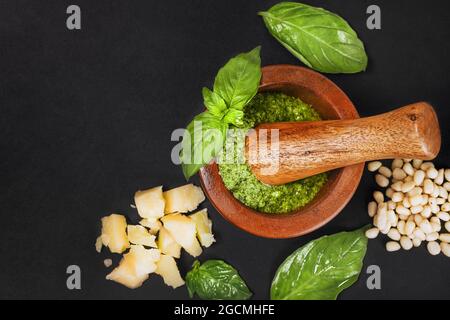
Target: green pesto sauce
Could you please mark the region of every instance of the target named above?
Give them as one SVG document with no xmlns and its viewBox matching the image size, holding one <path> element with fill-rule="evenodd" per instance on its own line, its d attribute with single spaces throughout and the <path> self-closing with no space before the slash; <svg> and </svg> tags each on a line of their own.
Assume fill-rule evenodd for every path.
<svg viewBox="0 0 450 320">
<path fill-rule="evenodd" d="M 327 176 L 325 173 L 283 185 L 273 186 L 264 184 L 257 179 L 247 164 L 242 162 L 242 147 L 240 147 L 241 152 L 234 152 L 234 163 L 226 163 L 219 164 L 219 172 L 227 189 L 229 189 L 237 199 L 249 207 L 261 212 L 268 213 L 287 213 L 304 206 L 312 200 L 327 181 Z M 318 113 L 309 105 L 297 98 L 280 93 L 274 92 L 257 94 L 244 110 L 245 114 L 246 128 L 251 128 L 256 126 L 261 123 L 279 122 L 286 121 L 308 121 L 321 119 Z"/>
</svg>

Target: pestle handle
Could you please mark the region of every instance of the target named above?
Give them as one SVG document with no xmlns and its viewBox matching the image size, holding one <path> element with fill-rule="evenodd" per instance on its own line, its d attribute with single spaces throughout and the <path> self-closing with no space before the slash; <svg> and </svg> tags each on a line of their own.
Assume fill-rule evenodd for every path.
<svg viewBox="0 0 450 320">
<path fill-rule="evenodd" d="M 430 160 L 436 157 L 440 149 L 441 143 L 441 137 L 437 116 L 432 106 L 425 102 L 419 102 L 380 115 L 359 119 L 298 122 L 284 122 L 259 125 L 246 139 L 246 149 L 247 159 L 257 159 L 248 162 L 253 172 L 259 180 L 265 183 L 274 185 L 283 184 L 331 170 L 371 160 L 398 158 L 408 158 Z M 262 132 L 267 135 L 267 141 L 266 152 L 261 153 L 256 144 Z M 278 129 L 278 140 L 271 141 L 271 129 Z M 278 164 L 278 170 L 273 170 L 274 164 Z M 279 152 L 269 152 L 273 148 Z M 272 165 L 272 169 L 267 168 Z"/>
</svg>

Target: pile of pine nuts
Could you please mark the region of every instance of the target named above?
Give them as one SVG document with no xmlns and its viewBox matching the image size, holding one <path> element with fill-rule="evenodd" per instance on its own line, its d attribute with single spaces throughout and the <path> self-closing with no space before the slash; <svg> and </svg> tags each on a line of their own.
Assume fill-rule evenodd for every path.
<svg viewBox="0 0 450 320">
<path fill-rule="evenodd" d="M 379 161 L 370 162 L 367 169 L 372 172 L 377 172 L 375 179 L 378 186 L 385 189 L 384 193 L 376 190 L 373 194 L 374 201 L 368 203 L 368 214 L 373 220 L 374 227 L 366 231 L 367 238 L 372 239 L 376 238 L 379 233 L 385 234 L 391 240 L 386 243 L 386 251 L 393 252 L 401 249 L 408 250 L 414 247 L 418 247 L 426 240 L 428 252 L 432 255 L 437 255 L 441 253 L 450 258 L 450 169 L 436 169 L 433 163 L 420 160 L 402 159 L 394 159 L 390 168 L 386 167 Z"/>
</svg>

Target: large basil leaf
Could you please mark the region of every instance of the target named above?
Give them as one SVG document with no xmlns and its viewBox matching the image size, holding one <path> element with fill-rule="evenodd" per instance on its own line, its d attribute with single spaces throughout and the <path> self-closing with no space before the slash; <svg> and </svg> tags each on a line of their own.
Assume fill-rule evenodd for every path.
<svg viewBox="0 0 450 320">
<path fill-rule="evenodd" d="M 205 87 L 204 87 L 202 91 L 205 106 L 212 114 L 218 117 L 223 117 L 224 114 L 227 109 L 227 107 L 226 103 L 220 96 L 220 95 L 212 91 Z"/>
<path fill-rule="evenodd" d="M 192 270 L 188 272 L 185 279 L 189 294 L 191 298 L 196 294 L 202 299 L 221 300 L 244 300 L 248 299 L 253 295 L 243 280 L 239 275 L 236 269 L 223 261 L 219 260 L 209 260 L 201 264 L 197 261 L 194 262 Z"/>
<path fill-rule="evenodd" d="M 209 112 L 203 112 L 195 117 L 187 127 L 183 137 L 182 146 L 180 157 L 182 164 L 182 168 L 184 175 L 187 179 L 197 173 L 203 166 L 211 161 L 222 149 L 226 136 L 226 131 L 228 127 L 228 124 Z"/>
<path fill-rule="evenodd" d="M 242 128 L 244 124 L 243 117 L 244 119 L 244 113 L 242 110 L 232 109 L 228 109 L 228 110 L 224 116 L 223 119 L 224 122 L 231 124 L 237 127 Z"/>
<path fill-rule="evenodd" d="M 325 236 L 310 242 L 297 250 L 284 261 L 278 269 L 272 283 L 271 290 L 271 298 L 277 300 L 334 300 L 342 291 L 350 286 L 357 281 L 363 265 L 363 261 L 367 247 L 367 239 L 364 234 L 366 228 L 362 228 L 352 232 L 342 232 L 329 236 Z"/>
<path fill-rule="evenodd" d="M 368 60 L 363 44 L 355 32 L 344 19 L 337 15 L 321 8 L 314 7 L 300 3 L 288 2 L 283 2 L 274 6 L 267 11 L 258 13 L 262 16 L 266 26 L 271 34 L 285 47 L 305 64 L 310 67 L 321 72 L 330 73 L 354 73 L 362 71 L 366 69 Z"/>
<path fill-rule="evenodd" d="M 257 93 L 261 77 L 261 70 L 260 47 L 258 47 L 247 53 L 243 53 L 229 60 L 219 71 L 215 79 L 214 88 L 214 92 L 220 95 L 225 101 L 228 107 L 233 109 L 242 110 L 244 107 Z"/>
</svg>

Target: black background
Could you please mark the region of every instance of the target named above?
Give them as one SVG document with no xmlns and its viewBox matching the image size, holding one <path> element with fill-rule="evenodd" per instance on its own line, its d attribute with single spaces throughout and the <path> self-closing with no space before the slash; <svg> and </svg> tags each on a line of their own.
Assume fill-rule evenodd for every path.
<svg viewBox="0 0 450 320">
<path fill-rule="evenodd" d="M 103 265 L 103 259 L 112 256 L 105 251 L 99 256 L 93 248 L 99 230 L 101 217 L 114 212 L 125 213 L 133 222 L 137 215 L 130 206 L 135 190 L 164 184 L 167 189 L 184 183 L 181 169 L 171 163 L 170 152 L 175 143 L 170 141 L 171 130 L 182 127 L 202 109 L 201 87 L 211 85 L 218 68 L 234 55 L 262 44 L 262 65 L 285 63 L 301 64 L 269 35 L 256 11 L 267 9 L 278 1 L 247 0 L 243 1 L 135 1 L 44 1 L 2 0 L 0 4 L 0 213 L 0 298 L 52 298 L 177 299 L 188 298 L 185 286 L 176 290 L 165 286 L 159 276 L 153 276 L 139 289 L 133 291 L 103 279 L 108 271 Z M 450 27 L 447 1 L 341 1 L 306 1 L 340 14 L 355 28 L 365 44 L 369 57 L 369 69 L 362 74 L 328 76 L 348 94 L 362 116 L 380 113 L 402 105 L 422 100 L 431 101 L 439 115 L 443 137 L 442 151 L 436 162 L 441 166 L 450 166 L 448 123 L 450 119 L 449 105 Z M 258 299 L 267 299 L 271 280 L 278 265 L 296 248 L 322 235 L 357 228 L 369 222 L 366 212 L 366 205 L 375 186 L 370 175 L 365 173 L 357 194 L 341 214 L 325 227 L 307 236 L 289 240 L 268 240 L 246 234 L 228 223 L 206 202 L 213 220 L 217 243 L 206 251 L 200 259 L 217 258 L 226 260 L 238 269 Z M 359 281 L 339 297 L 345 299 L 450 298 L 450 260 L 444 256 L 431 257 L 424 246 L 407 252 L 387 253 L 384 248 L 385 239 L 370 241 L 364 268 Z M 82 9 L 82 31 L 69 31 L 66 27 L 66 7 L 77 3 Z M 366 28 L 366 7 L 377 3 L 382 9 L 382 30 L 371 31 Z M 72 264 L 80 265 L 82 272 L 82 290 L 69 291 L 66 287 L 66 267 Z M 367 290 L 365 269 L 372 264 L 380 265 L 382 273 L 382 290 Z M 184 254 L 180 263 L 183 275 L 194 259 Z"/>
</svg>

